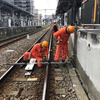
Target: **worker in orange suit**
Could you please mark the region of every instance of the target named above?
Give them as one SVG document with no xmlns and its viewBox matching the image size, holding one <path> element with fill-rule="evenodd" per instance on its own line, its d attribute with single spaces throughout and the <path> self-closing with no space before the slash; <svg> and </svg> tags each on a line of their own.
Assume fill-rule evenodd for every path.
<svg viewBox="0 0 100 100">
<path fill-rule="evenodd" d="M 55 21 L 53 27 L 52 25 L 53 30 L 53 34 L 58 31 L 58 26 Z"/>
<path fill-rule="evenodd" d="M 43 55 L 45 54 L 47 60 L 48 60 L 48 56 L 47 56 L 49 52 L 48 47 L 48 42 L 46 41 L 41 42 L 43 43 L 38 43 L 35 45 L 33 47 L 30 52 L 25 52 L 24 55 L 23 60 L 26 61 L 32 58 L 36 58 L 37 62 L 43 62 Z M 40 64 L 38 64 L 38 67 L 42 67 L 42 65 Z"/>
<path fill-rule="evenodd" d="M 65 61 L 68 50 L 68 40 L 70 36 L 71 33 L 75 32 L 75 27 L 70 25 L 68 26 L 67 26 L 61 29 L 54 33 L 54 37 L 57 41 L 57 45 L 56 52 L 54 59 L 55 61 L 59 61 L 59 57 L 61 53 L 61 51 L 63 51 L 62 54 L 62 59 L 61 57 L 63 63 Z M 58 65 L 55 66 L 58 67 Z"/>
</svg>

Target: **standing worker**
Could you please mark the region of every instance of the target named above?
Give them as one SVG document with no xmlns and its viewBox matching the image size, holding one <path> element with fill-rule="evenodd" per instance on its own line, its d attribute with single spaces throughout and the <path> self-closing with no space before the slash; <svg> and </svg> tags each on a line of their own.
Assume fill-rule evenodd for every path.
<svg viewBox="0 0 100 100">
<path fill-rule="evenodd" d="M 55 21 L 53 27 L 52 25 L 53 30 L 53 34 L 58 31 L 58 26 Z"/>
<path fill-rule="evenodd" d="M 36 58 L 37 62 L 40 63 L 38 62 L 43 62 L 43 55 L 45 54 L 47 61 L 48 59 L 48 52 L 49 54 L 48 46 L 48 42 L 46 41 L 41 42 L 43 43 L 38 43 L 35 45 L 33 47 L 30 52 L 25 52 L 24 54 L 24 58 L 23 56 L 24 63 L 26 60 L 26 63 L 28 59 L 29 60 L 32 58 Z M 38 67 L 42 67 L 42 64 L 38 64 Z"/>
<path fill-rule="evenodd" d="M 68 52 L 68 40 L 70 36 L 71 33 L 75 32 L 75 27 L 70 25 L 68 26 L 67 26 L 61 29 L 54 33 L 54 36 L 57 40 L 57 44 L 56 53 L 54 59 L 55 61 L 59 61 L 59 57 L 61 53 L 61 51 L 63 51 L 62 54 L 62 59 L 61 57 L 62 61 L 63 62 L 64 62 L 66 58 L 66 56 Z M 58 67 L 58 65 L 55 66 Z"/>
</svg>

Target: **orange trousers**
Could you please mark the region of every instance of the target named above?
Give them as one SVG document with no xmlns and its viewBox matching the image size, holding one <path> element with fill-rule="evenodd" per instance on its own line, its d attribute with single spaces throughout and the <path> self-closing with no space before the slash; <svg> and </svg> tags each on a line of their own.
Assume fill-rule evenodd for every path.
<svg viewBox="0 0 100 100">
<path fill-rule="evenodd" d="M 23 59 L 24 61 L 28 60 L 29 54 L 29 52 L 25 52 L 24 55 Z M 36 58 L 37 62 L 43 62 L 41 61 L 42 57 L 39 57 L 31 55 L 31 58 Z M 40 64 L 38 64 L 38 67 L 42 67 L 42 65 Z"/>
<path fill-rule="evenodd" d="M 62 58 L 60 59 L 65 60 L 68 52 L 68 44 L 62 45 L 63 44 L 59 44 L 58 46 L 57 44 L 56 53 L 54 59 L 55 61 L 59 61 L 59 57 L 62 52 Z"/>
</svg>

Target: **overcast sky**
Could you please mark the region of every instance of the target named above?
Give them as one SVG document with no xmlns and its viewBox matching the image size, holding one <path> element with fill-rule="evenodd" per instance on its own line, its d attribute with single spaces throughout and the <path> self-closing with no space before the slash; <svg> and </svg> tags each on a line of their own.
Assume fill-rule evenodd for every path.
<svg viewBox="0 0 100 100">
<path fill-rule="evenodd" d="M 57 0 L 34 0 L 34 3 L 35 9 L 40 9 L 39 12 L 40 14 L 41 12 L 44 16 L 45 14 L 48 15 L 52 15 L 50 14 L 55 13 L 57 5 Z M 47 11 L 41 9 L 55 9 L 53 10 L 45 10 Z"/>
</svg>

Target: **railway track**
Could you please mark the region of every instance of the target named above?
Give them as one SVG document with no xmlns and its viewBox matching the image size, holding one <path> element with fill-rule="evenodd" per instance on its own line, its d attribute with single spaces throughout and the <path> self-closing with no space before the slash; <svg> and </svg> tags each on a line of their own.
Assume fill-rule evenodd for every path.
<svg viewBox="0 0 100 100">
<path fill-rule="evenodd" d="M 38 99 L 39 100 L 39 98 L 42 98 L 42 95 L 41 90 L 43 90 L 43 84 L 45 72 L 45 69 L 46 71 L 45 67 L 41 69 L 38 69 L 37 65 L 36 67 L 35 65 L 35 69 L 33 69 L 34 71 L 32 72 L 30 77 L 25 77 L 25 72 L 26 74 L 25 68 L 20 68 L 20 66 L 11 66 L 0 78 L 0 84 L 2 87 L 0 90 L 1 90 L 0 93 L 1 94 L 3 95 L 2 98 L 9 98 L 7 99 L 11 98 L 9 99 L 13 98 L 17 98 L 21 97 L 19 98 L 23 100 L 26 98 L 28 98 L 33 100 L 34 97 L 35 99 L 38 98 Z M 40 41 L 46 33 L 48 35 L 48 33 L 47 33 L 50 29 L 48 29 L 47 32 L 44 33 L 43 34 L 33 45 L 38 42 L 40 42 Z M 16 61 L 19 62 L 20 62 L 23 56 L 23 55 Z M 30 49 L 34 46 L 32 46 L 26 51 L 30 51 Z M 37 88 L 37 90 L 35 89 L 37 91 L 34 91 L 34 88 Z M 3 96 L 6 95 L 6 97 Z M 24 94 L 24 98 L 23 96 Z M 39 74 L 40 73 L 42 74 Z M 30 84 L 27 84 L 28 83 Z M 30 86 L 27 86 L 28 85 Z M 35 95 L 32 95 L 33 94 Z"/>
<path fill-rule="evenodd" d="M 25 72 L 26 73 L 24 66 L 22 69 L 20 66 L 16 65 L 17 66 L 11 66 L 2 76 L 1 74 L 0 81 L 0 100 L 5 100 L 3 99 L 12 100 L 17 100 L 15 99 L 22 100 L 78 100 L 78 97 L 76 91 L 75 92 L 73 81 L 70 79 L 72 78 L 70 75 L 70 70 L 73 70 L 72 65 L 73 67 L 72 63 L 70 63 L 65 66 L 59 65 L 59 68 L 55 68 L 55 66 L 53 65 L 43 65 L 43 67 L 42 68 L 38 68 L 36 64 L 35 66 L 31 72 L 31 75 L 29 76 L 25 76 Z M 53 38 L 52 40 L 52 36 L 50 36 L 52 34 L 52 30 L 45 30 L 46 36 L 45 34 L 43 35 L 44 31 L 42 34 L 44 37 L 41 41 L 40 38 L 35 42 L 34 43 L 27 51 L 31 51 L 30 50 L 33 46 L 35 43 L 40 42 L 44 40 L 46 40 L 50 41 L 49 45 L 50 43 L 49 51 L 52 51 L 51 53 L 51 57 L 49 54 L 48 59 L 49 57 L 50 61 L 53 61 L 54 56 L 56 47 L 56 42 Z M 22 59 L 23 55 L 15 62 L 18 63 L 22 61 Z M 86 100 L 88 99 L 84 99 L 82 100 Z M 73 62 L 73 61 L 74 60 L 70 61 Z M 50 37 L 50 39 L 48 38 Z M 68 71 L 69 69 L 69 73 Z M 52 50 L 51 49 L 52 47 Z"/>
<path fill-rule="evenodd" d="M 16 62 L 18 58 L 20 58 L 23 53 L 27 51 L 27 49 L 31 49 L 32 46 L 34 42 L 36 42 L 37 39 L 41 37 L 39 36 L 43 36 L 41 35 L 43 34 L 48 30 L 46 29 L 45 29 L 40 32 L 38 32 L 28 37 L 31 37 L 29 39 L 25 38 L 18 40 L 16 40 L 16 41 L 9 44 L 10 43 L 6 44 L 4 45 L 6 46 L 1 47 L 0 50 L 0 78 L 4 72 L 5 74 L 5 70 L 6 71 L 11 67 L 9 66 L 5 66 L 4 68 L 3 63 L 6 62 Z"/>
<path fill-rule="evenodd" d="M 26 37 L 28 35 L 26 34 L 31 35 L 43 29 L 36 29 L 32 32 L 28 32 L 23 34 L 21 34 L 17 36 L 16 36 L 6 39 L 0 41 L 0 47 L 3 47 L 9 44 L 17 41 Z"/>
</svg>

